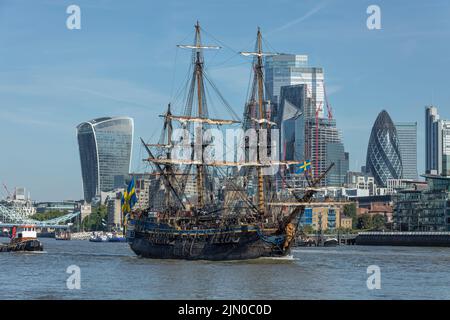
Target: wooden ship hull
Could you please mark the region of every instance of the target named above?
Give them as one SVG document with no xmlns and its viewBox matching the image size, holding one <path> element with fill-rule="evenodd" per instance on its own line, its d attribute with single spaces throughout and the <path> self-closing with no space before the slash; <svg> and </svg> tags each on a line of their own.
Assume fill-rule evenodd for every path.
<svg viewBox="0 0 450 320">
<path fill-rule="evenodd" d="M 137 231 L 129 232 L 128 240 L 131 248 L 137 255 L 145 258 L 162 259 L 208 260 L 239 260 L 254 259 L 262 257 L 282 257 L 289 254 L 289 249 L 284 249 L 283 246 L 286 237 L 283 235 L 267 235 L 263 234 L 256 228 L 250 226 L 241 228 L 208 230 L 182 231 L 173 230 L 159 231 Z"/>
<path fill-rule="evenodd" d="M 23 251 L 28 252 L 39 251 L 43 251 L 43 246 L 41 242 L 39 240 L 35 239 L 30 239 L 32 240 L 26 240 L 13 242 L 9 244 L 4 244 L 0 246 L 0 252 L 4 252 Z"/>
</svg>

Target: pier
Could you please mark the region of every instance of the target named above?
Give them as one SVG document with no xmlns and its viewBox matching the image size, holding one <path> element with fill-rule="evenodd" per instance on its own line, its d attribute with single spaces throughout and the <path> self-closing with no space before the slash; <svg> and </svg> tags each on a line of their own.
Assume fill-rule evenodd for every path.
<svg viewBox="0 0 450 320">
<path fill-rule="evenodd" d="M 325 241 L 333 239 L 337 239 L 338 245 L 355 245 L 356 243 L 356 239 L 358 235 L 349 233 L 347 234 L 341 234 L 337 233 L 335 234 L 324 234 L 320 235 L 314 234 L 307 234 L 306 237 L 307 241 L 306 246 L 322 246 Z"/>
</svg>

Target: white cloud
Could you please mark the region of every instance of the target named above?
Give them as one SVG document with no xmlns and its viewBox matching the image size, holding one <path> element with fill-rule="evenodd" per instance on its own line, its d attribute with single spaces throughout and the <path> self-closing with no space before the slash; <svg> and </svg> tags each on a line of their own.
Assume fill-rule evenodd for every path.
<svg viewBox="0 0 450 320">
<path fill-rule="evenodd" d="M 306 20 L 318 12 L 325 7 L 326 3 L 327 2 L 322 2 L 317 5 L 302 16 L 287 23 L 273 30 L 268 32 L 267 35 L 269 35 L 289 28 L 297 24 Z"/>
</svg>

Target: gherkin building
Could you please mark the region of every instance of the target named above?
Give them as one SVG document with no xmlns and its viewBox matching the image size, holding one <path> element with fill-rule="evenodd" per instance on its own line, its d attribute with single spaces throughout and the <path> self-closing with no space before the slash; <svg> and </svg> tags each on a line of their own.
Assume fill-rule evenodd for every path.
<svg viewBox="0 0 450 320">
<path fill-rule="evenodd" d="M 371 173 L 374 177 L 376 184 L 380 186 L 387 186 L 387 179 L 401 179 L 403 171 L 398 137 L 397 134 L 396 129 L 388 113 L 384 109 L 378 116 L 374 124 L 372 129 L 368 146 L 366 164 L 366 170 Z"/>
</svg>

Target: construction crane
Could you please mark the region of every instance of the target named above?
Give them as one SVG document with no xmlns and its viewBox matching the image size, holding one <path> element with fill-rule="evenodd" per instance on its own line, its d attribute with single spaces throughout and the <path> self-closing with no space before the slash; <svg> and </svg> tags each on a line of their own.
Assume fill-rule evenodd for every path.
<svg viewBox="0 0 450 320">
<path fill-rule="evenodd" d="M 316 179 L 319 175 L 319 113 L 322 112 L 323 108 L 322 106 L 322 102 L 319 102 L 319 106 L 317 108 L 316 106 L 315 115 L 315 155 L 316 153 L 315 162 L 315 166 L 314 170 Z M 323 80 L 323 86 L 325 102 L 327 110 L 327 114 L 328 118 L 329 121 L 333 119 L 332 108 L 328 101 L 328 99 L 326 91 L 325 83 Z"/>
<path fill-rule="evenodd" d="M 316 179 L 319 175 L 319 114 L 322 110 L 322 103 L 321 101 L 315 111 L 315 169 L 315 177 Z"/>
<path fill-rule="evenodd" d="M 4 182 L 2 184 L 4 189 L 6 190 L 7 195 L 7 199 L 10 198 L 8 199 L 13 199 L 12 195 L 7 186 Z"/>
<path fill-rule="evenodd" d="M 325 82 L 323 82 L 323 86 L 324 92 L 325 102 L 327 109 L 328 116 L 328 120 L 332 120 L 333 119 L 332 108 L 328 101 L 328 99 L 326 91 Z"/>
</svg>

